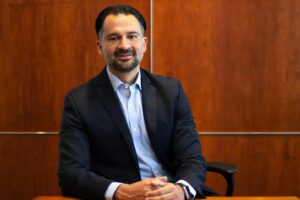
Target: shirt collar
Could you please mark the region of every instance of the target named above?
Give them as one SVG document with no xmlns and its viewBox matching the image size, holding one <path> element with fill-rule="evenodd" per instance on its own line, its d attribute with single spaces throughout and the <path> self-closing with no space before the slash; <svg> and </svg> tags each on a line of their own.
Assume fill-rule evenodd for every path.
<svg viewBox="0 0 300 200">
<path fill-rule="evenodd" d="M 109 70 L 109 67 L 106 66 L 106 70 L 109 78 L 114 90 L 116 91 L 119 86 L 123 84 L 127 84 L 122 81 Z M 141 74 L 139 69 L 137 77 L 134 83 L 130 85 L 136 85 L 138 89 L 142 90 L 141 83 Z"/>
</svg>

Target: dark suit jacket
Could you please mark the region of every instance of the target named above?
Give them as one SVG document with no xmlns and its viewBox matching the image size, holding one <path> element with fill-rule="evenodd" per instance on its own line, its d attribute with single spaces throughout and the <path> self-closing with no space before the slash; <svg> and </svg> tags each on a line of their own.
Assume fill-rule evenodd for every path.
<svg viewBox="0 0 300 200">
<path fill-rule="evenodd" d="M 63 195 L 87 199 L 103 199 L 106 189 L 112 181 L 131 183 L 141 180 L 137 158 L 131 135 L 124 116 L 117 96 L 114 92 L 106 71 L 105 69 L 98 76 L 67 94 L 65 100 L 60 138 L 60 159 L 58 172 L 60 185 Z M 191 184 L 200 195 L 204 187 L 203 182 L 205 178 L 206 170 L 205 161 L 201 153 L 201 147 L 198 139 L 189 105 L 181 85 L 178 80 L 153 75 L 141 69 L 142 91 L 142 102 L 146 126 L 151 145 L 158 159 L 162 163 L 163 167 L 169 171 L 173 177 L 174 181 L 181 179 L 185 180 Z"/>
</svg>

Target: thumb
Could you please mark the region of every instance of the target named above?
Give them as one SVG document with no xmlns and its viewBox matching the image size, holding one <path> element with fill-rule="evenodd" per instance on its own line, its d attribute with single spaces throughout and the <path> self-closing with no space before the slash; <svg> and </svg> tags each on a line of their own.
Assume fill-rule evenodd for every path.
<svg viewBox="0 0 300 200">
<path fill-rule="evenodd" d="M 167 176 L 163 176 L 161 177 L 157 177 L 160 181 L 167 182 L 168 179 Z"/>
<path fill-rule="evenodd" d="M 161 177 L 156 177 L 156 179 L 152 181 L 151 180 L 151 185 L 154 186 L 164 186 L 165 185 L 167 181 L 167 177 L 165 176 Z"/>
</svg>

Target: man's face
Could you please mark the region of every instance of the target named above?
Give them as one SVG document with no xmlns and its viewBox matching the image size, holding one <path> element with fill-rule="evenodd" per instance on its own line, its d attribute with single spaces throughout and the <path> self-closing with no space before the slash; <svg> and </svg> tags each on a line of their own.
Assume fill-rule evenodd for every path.
<svg viewBox="0 0 300 200">
<path fill-rule="evenodd" d="M 118 14 L 120 15 L 108 15 L 105 20 L 103 26 L 103 31 L 99 37 L 101 38 L 97 43 L 99 53 L 102 54 L 107 64 L 114 70 L 121 72 L 129 72 L 136 68 L 140 63 L 146 50 L 147 39 L 144 35 L 140 24 L 136 18 L 132 15 Z"/>
</svg>

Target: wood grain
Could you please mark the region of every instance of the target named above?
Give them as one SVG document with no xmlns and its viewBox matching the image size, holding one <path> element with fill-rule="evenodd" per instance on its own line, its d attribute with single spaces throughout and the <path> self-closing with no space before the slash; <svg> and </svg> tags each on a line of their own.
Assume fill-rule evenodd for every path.
<svg viewBox="0 0 300 200">
<path fill-rule="evenodd" d="M 179 0 L 175 2 L 154 0 L 153 40 L 154 66 L 154 73 L 174 76 L 182 82 L 192 107 L 198 131 L 300 131 L 300 1 L 294 0 L 193 0 L 187 1 Z M 68 91 L 98 74 L 104 65 L 102 58 L 97 55 L 95 44 L 94 21 L 99 11 L 107 5 L 128 3 L 142 12 L 149 23 L 150 17 L 150 1 L 108 0 L 1 0 L 0 5 L 0 131 L 59 131 L 64 94 Z M 235 163 L 239 168 L 236 178 L 236 195 L 300 195 L 299 154 L 299 135 L 275 136 L 271 135 L 217 136 L 201 136 L 204 154 L 209 161 L 222 161 Z M 0 135 L 0 193 L 2 199 L 30 199 L 38 195 L 61 195 L 57 183 L 56 169 L 58 162 L 57 135 L 46 136 L 32 135 Z M 218 191 L 224 190 L 224 181 L 218 177 L 209 174 L 207 183 Z M 149 52 L 142 65 L 149 69 Z"/>
<path fill-rule="evenodd" d="M 153 37 L 154 67 L 154 73 L 174 76 L 182 81 L 191 105 L 197 125 L 199 131 L 296 131 L 300 130 L 300 25 L 300 1 L 290 0 L 220 0 L 206 1 L 192 0 L 187 3 L 183 0 L 179 0 L 171 4 L 167 1 L 154 1 L 154 33 Z"/>
<path fill-rule="evenodd" d="M 208 161 L 217 161 L 233 163 L 237 165 L 238 169 L 235 178 L 235 190 L 234 195 L 239 196 L 300 196 L 300 171 L 298 170 L 300 167 L 300 152 L 299 148 L 300 144 L 300 135 L 219 135 L 211 136 L 207 135 L 200 137 L 202 143 L 203 153 Z M 213 174 L 208 174 L 207 184 L 218 191 L 223 194 L 225 190 L 225 181 Z"/>
<path fill-rule="evenodd" d="M 300 154 L 299 150 L 300 142 L 300 135 L 206 135 L 200 137 L 202 144 L 202 150 L 204 155 L 208 161 L 220 161 L 233 163 L 237 165 L 238 171 L 235 177 L 236 184 L 234 196 L 300 196 L 299 184 L 300 176 Z M 58 135 L 32 135 L 21 134 L 17 135 L 0 135 L 0 160 L 1 166 L 0 175 L 1 179 L 0 184 L 0 193 L 2 199 L 12 199 L 16 200 L 31 199 L 34 197 L 42 195 L 53 195 L 57 196 L 61 195 L 59 190 L 57 174 L 58 158 Z M 207 184 L 222 195 L 225 190 L 225 183 L 222 178 L 209 173 L 207 177 Z"/>
<path fill-rule="evenodd" d="M 60 191 L 58 185 L 57 171 L 58 161 L 58 135 L 29 135 L 21 134 L 19 135 L 0 135 L 0 160 L 1 166 L 0 175 L 1 179 L 0 184 L 0 189 L 1 199 L 12 199 L 17 200 L 30 199 L 41 194 L 47 195 L 60 194 Z"/>
<path fill-rule="evenodd" d="M 6 0 L 0 2 L 0 64 L 1 68 L 0 79 L 0 91 L 1 95 L 0 102 L 0 131 L 58 131 L 60 126 L 61 115 L 64 97 L 68 91 L 95 76 L 102 70 L 104 63 L 101 57 L 97 54 L 96 47 L 96 35 L 94 29 L 94 23 L 99 11 L 108 5 L 126 3 L 135 7 L 141 11 L 148 22 L 149 20 L 150 10 L 148 1 L 115 1 L 107 0 L 103 1 L 91 0 L 87 1 L 79 0 L 71 0 L 55 1 L 51 0 L 35 1 Z M 149 55 L 147 54 L 142 65 L 149 68 Z"/>
</svg>

